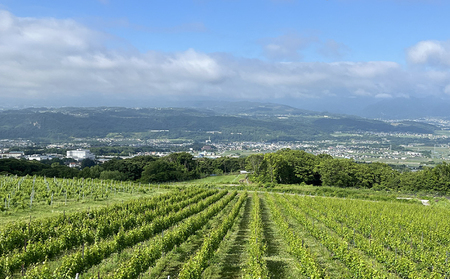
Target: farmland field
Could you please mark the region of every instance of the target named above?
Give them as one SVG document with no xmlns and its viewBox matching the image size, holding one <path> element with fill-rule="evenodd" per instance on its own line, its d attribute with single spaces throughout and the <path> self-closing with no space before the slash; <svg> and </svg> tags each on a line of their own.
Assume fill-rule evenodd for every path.
<svg viewBox="0 0 450 279">
<path fill-rule="evenodd" d="M 52 216 L 60 214 L 103 207 L 115 203 L 123 202 L 142 197 L 148 197 L 154 194 L 160 194 L 168 191 L 164 185 L 154 185 L 151 187 L 138 183 L 93 179 L 63 179 L 25 176 L 27 177 L 7 176 L 0 176 L 0 226 L 10 221 L 25 220 Z"/>
<path fill-rule="evenodd" d="M 382 201 L 251 191 L 236 191 L 229 187 L 225 190 L 189 185 L 166 187 L 156 185 L 122 184 L 110 181 L 62 181 L 29 177 L 24 179 L 7 177 L 2 182 L 2 194 L 10 197 L 12 188 L 19 197 L 18 182 L 22 190 L 19 201 L 26 200 L 26 208 L 14 209 L 7 197 L 2 214 L 9 211 L 44 212 L 45 206 L 63 208 L 72 204 L 94 202 L 93 195 L 110 201 L 106 204 L 69 211 L 55 211 L 51 214 L 24 220 L 2 221 L 0 229 L 0 278 L 76 278 L 114 278 L 200 278 L 449 278 L 450 274 L 450 209 L 439 206 L 424 206 L 418 202 Z M 109 200 L 116 188 L 131 197 L 125 200 Z M 34 204 L 30 204 L 30 195 L 34 192 Z M 71 194 L 66 202 L 66 192 Z"/>
</svg>

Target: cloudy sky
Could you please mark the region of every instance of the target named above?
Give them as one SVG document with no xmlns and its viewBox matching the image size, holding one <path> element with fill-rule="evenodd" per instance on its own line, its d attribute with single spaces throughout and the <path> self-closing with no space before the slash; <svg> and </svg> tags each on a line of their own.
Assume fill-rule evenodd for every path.
<svg viewBox="0 0 450 279">
<path fill-rule="evenodd" d="M 25 106 L 154 106 L 199 100 L 213 100 L 277 102 L 319 110 L 345 104 L 368 103 L 399 97 L 423 97 L 450 98 L 450 1 L 440 0 L 189 0 L 170 1 L 152 0 L 147 1 L 89 0 L 67 1 L 43 0 L 0 0 L 0 107 Z"/>
</svg>

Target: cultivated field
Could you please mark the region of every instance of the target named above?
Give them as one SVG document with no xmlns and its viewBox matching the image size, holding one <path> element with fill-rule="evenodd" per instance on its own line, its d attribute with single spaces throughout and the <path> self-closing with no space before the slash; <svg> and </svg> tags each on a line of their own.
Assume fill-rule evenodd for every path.
<svg viewBox="0 0 450 279">
<path fill-rule="evenodd" d="M 437 206 L 424 206 L 419 203 L 399 201 L 382 201 L 250 191 L 221 190 L 195 186 L 171 186 L 165 193 L 158 192 L 159 185 L 128 184 L 128 191 L 122 183 L 123 192 L 132 191 L 142 197 L 74 211 L 55 212 L 45 217 L 34 217 L 30 220 L 3 222 L 0 231 L 0 278 L 76 278 L 113 278 L 196 278 L 448 278 L 450 274 L 450 235 L 449 208 Z M 35 193 L 48 192 L 46 180 L 37 178 L 34 182 Z M 119 184 L 100 182 L 110 195 Z M 89 186 L 73 181 L 73 189 Z M 65 202 L 65 198 L 56 199 L 54 193 L 52 202 Z M 43 212 L 43 206 L 51 206 L 47 202 L 36 208 Z M 34 208 L 15 210 L 32 212 Z M 50 190 L 53 185 L 47 180 Z M 87 200 L 87 189 L 83 195 Z"/>
<path fill-rule="evenodd" d="M 168 185 L 146 185 L 138 183 L 108 180 L 90 179 L 65 179 L 38 177 L 26 176 L 28 177 L 6 176 L 0 176 L 0 226 L 11 221 L 22 221 L 68 213 L 91 209 L 100 208 L 111 204 L 123 202 L 133 199 L 144 197 L 148 197 L 152 195 L 167 192 Z"/>
</svg>

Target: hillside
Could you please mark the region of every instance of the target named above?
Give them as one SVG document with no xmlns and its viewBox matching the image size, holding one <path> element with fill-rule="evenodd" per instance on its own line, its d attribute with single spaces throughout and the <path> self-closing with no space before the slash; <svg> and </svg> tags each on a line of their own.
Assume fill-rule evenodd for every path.
<svg viewBox="0 0 450 279">
<path fill-rule="evenodd" d="M 102 138 L 107 137 L 111 134 L 120 134 L 125 137 L 154 138 L 182 138 L 202 141 L 210 137 L 216 141 L 285 141 L 327 139 L 335 131 L 403 132 L 418 133 L 432 133 L 438 128 L 434 126 L 415 122 L 405 122 L 394 125 L 380 121 L 342 115 L 328 115 L 296 109 L 288 106 L 269 104 L 247 103 L 234 106 L 229 106 L 206 109 L 180 108 L 126 108 L 116 107 L 80 108 L 30 108 L 18 110 L 8 110 L 0 111 L 0 139 L 13 139 L 20 138 L 38 141 L 68 140 L 75 138 Z"/>
</svg>

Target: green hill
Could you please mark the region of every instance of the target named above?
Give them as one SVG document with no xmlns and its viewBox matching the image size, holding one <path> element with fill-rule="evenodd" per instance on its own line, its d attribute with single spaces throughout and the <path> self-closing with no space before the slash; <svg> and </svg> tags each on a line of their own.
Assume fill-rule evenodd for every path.
<svg viewBox="0 0 450 279">
<path fill-rule="evenodd" d="M 330 133 L 337 131 L 405 132 L 416 133 L 433 133 L 437 128 L 431 125 L 414 122 L 404 122 L 394 125 L 382 121 L 339 115 L 326 115 L 299 110 L 281 105 L 253 105 L 247 104 L 240 114 L 239 107 L 227 110 L 226 108 L 215 111 L 207 109 L 171 108 L 123 108 L 107 107 L 85 108 L 30 108 L 18 110 L 8 110 L 0 111 L 0 139 L 15 139 L 20 138 L 38 141 L 50 141 L 58 139 L 89 138 L 106 137 L 112 133 L 121 134 L 125 137 L 130 136 L 138 136 L 142 138 L 182 138 L 202 141 L 209 138 L 216 141 L 287 141 L 325 139 L 330 137 Z"/>
</svg>

